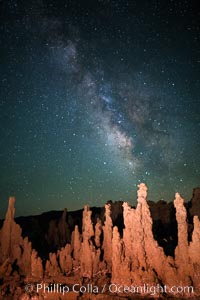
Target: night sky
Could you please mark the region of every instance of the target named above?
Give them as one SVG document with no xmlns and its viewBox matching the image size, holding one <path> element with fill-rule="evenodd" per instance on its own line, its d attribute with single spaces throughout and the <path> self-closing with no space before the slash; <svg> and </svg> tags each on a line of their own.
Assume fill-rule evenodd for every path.
<svg viewBox="0 0 200 300">
<path fill-rule="evenodd" d="M 0 217 L 4 217 L 9 195 L 16 196 L 16 215 L 40 214 L 45 211 L 62 209 L 66 207 L 70 210 L 80 209 L 86 204 L 93 206 L 103 206 L 107 200 L 120 200 L 129 201 L 133 206 L 136 202 L 137 183 L 144 182 L 149 186 L 149 199 L 156 201 L 160 200 L 173 201 L 175 192 L 179 191 L 186 200 L 190 200 L 193 188 L 200 185 L 200 21 L 200 12 L 197 7 L 198 1 L 180 0 L 153 1 L 99 0 L 82 1 L 74 0 L 19 0 L 2 0 L 0 4 L 0 160 Z"/>
</svg>

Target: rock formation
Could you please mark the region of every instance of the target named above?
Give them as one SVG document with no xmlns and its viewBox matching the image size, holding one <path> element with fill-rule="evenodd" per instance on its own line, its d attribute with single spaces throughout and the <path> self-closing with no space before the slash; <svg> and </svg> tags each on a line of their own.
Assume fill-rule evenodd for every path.
<svg viewBox="0 0 200 300">
<path fill-rule="evenodd" d="M 178 276 L 183 283 L 186 284 L 191 284 L 191 281 L 189 280 L 190 274 L 190 268 L 188 250 L 189 252 L 188 237 L 187 214 L 186 210 L 184 206 L 184 201 L 181 197 L 179 193 L 176 193 L 174 203 L 174 205 L 176 209 L 176 218 L 178 226 L 178 244 L 175 250 L 175 262 L 178 267 Z"/>
<path fill-rule="evenodd" d="M 70 231 L 68 223 L 66 222 L 67 210 L 68 209 L 64 209 L 63 213 L 59 221 L 55 220 L 51 220 L 49 224 L 48 234 L 46 235 L 46 239 L 48 243 L 53 250 L 56 249 L 63 247 L 65 244 L 70 242 Z"/>
<path fill-rule="evenodd" d="M 138 192 L 138 204 L 136 209 L 132 208 L 126 203 L 123 204 L 124 212 L 124 221 L 125 227 L 122 240 L 120 240 L 118 232 L 115 226 L 113 233 L 112 279 L 112 282 L 116 282 L 120 284 L 126 284 L 130 285 L 134 283 L 139 285 L 145 282 L 151 284 L 159 282 L 165 282 L 165 284 L 170 284 L 172 279 L 175 275 L 175 268 L 170 268 L 170 264 L 172 263 L 172 259 L 166 257 L 162 248 L 158 246 L 158 242 L 154 240 L 152 230 L 152 219 L 151 219 L 149 207 L 146 200 L 147 194 L 147 188 L 144 184 L 140 184 Z M 121 255 L 121 258 L 116 256 Z"/>
<path fill-rule="evenodd" d="M 193 191 L 193 193 L 191 201 L 191 205 L 190 212 L 191 216 L 195 216 L 196 214 L 200 219 L 200 188 L 194 188 Z"/>
<path fill-rule="evenodd" d="M 200 262 L 200 250 L 199 252 L 200 246 L 200 221 L 198 217 L 196 216 L 195 215 L 193 219 L 194 227 L 194 228 L 192 236 L 192 241 L 189 246 L 189 261 L 191 265 L 192 263 L 192 270 L 190 273 L 194 285 L 199 292 L 200 290 L 200 282 L 199 278 Z"/>
<path fill-rule="evenodd" d="M 111 271 L 112 259 L 112 228 L 113 226 L 111 216 L 111 206 L 110 204 L 106 204 L 105 207 L 105 222 L 103 228 L 103 246 L 104 256 L 104 260 L 106 263 L 108 271 L 109 272 Z"/>
<path fill-rule="evenodd" d="M 51 277 L 49 278 L 55 277 L 59 275 L 60 275 L 60 269 L 58 265 L 58 255 L 55 254 L 57 253 L 50 253 L 49 256 L 49 260 L 46 261 L 45 272 L 46 276 Z"/>
<path fill-rule="evenodd" d="M 98 271 L 100 259 L 100 249 L 96 249 L 94 242 L 94 232 L 93 225 L 91 220 L 91 216 L 92 212 L 87 205 L 84 208 L 83 214 L 82 241 L 80 253 L 80 266 L 82 277 L 85 277 L 91 279 L 95 273 L 99 272 Z"/>
<path fill-rule="evenodd" d="M 74 268 L 78 268 L 76 267 L 80 266 L 80 259 L 81 243 L 81 238 L 78 228 L 78 226 L 76 225 L 74 230 L 72 234 L 72 240 L 71 245 L 73 253 L 73 264 Z"/>
<path fill-rule="evenodd" d="M 22 254 L 18 262 L 19 267 L 22 271 L 23 269 L 23 274 L 28 275 L 31 273 L 31 262 L 32 252 L 32 246 L 27 237 L 25 237 L 23 241 L 23 249 Z"/>
<path fill-rule="evenodd" d="M 102 228 L 102 224 L 100 219 L 98 217 L 97 220 L 95 227 L 95 243 L 98 248 L 101 246 L 101 240 Z"/>
<path fill-rule="evenodd" d="M 39 278 L 43 278 L 43 270 L 42 261 L 40 257 L 39 258 L 37 252 L 33 249 L 32 253 L 31 254 L 31 276 L 37 278 L 37 279 Z"/>
<path fill-rule="evenodd" d="M 15 208 L 14 207 L 15 200 L 12 196 L 9 200 L 8 210 L 0 232 L 0 284 L 3 283 L 0 298 L 5 296 L 9 286 L 10 293 L 18 300 L 20 294 L 15 285 L 11 288 L 12 278 L 17 282 L 30 280 L 34 282 L 39 280 L 56 282 L 59 278 L 62 282 L 71 284 L 79 282 L 83 284 L 88 282 L 101 285 L 110 284 L 129 286 L 135 285 L 140 286 L 145 284 L 151 286 L 159 285 L 168 287 L 175 286 L 192 286 L 195 292 L 191 295 L 191 290 L 183 293 L 180 297 L 200 296 L 200 283 L 199 279 L 200 269 L 200 221 L 198 216 L 194 216 L 190 225 L 193 229 L 190 240 L 188 236 L 188 211 L 194 212 L 192 208 L 188 209 L 180 195 L 176 192 L 174 206 L 177 234 L 177 243 L 173 256 L 167 256 L 163 249 L 155 238 L 153 232 L 153 221 L 151 212 L 156 215 L 155 206 L 151 211 L 147 197 L 147 188 L 145 184 L 140 184 L 138 188 L 136 208 L 132 208 L 126 201 L 122 204 L 124 228 L 113 227 L 112 210 L 112 203 L 105 204 L 105 218 L 103 222 L 97 217 L 92 219 L 92 211 L 88 206 L 84 207 L 82 218 L 82 227 L 75 225 L 71 236 L 69 236 L 69 227 L 66 221 L 66 209 L 59 221 L 50 222 L 49 235 L 57 245 L 65 244 L 52 252 L 47 260 L 43 261 L 31 244 L 27 237 L 22 238 L 22 230 L 14 219 Z M 89 299 L 84 295 L 75 297 L 73 293 L 68 295 L 69 299 Z M 118 220 L 117 213 L 119 208 L 115 204 L 114 220 Z M 198 188 L 194 193 L 193 202 L 197 203 Z M 31 299 L 28 295 L 21 292 L 21 297 Z M 170 221 L 169 210 L 165 220 Z M 43 300 L 43 295 L 35 296 Z M 102 296 L 105 300 L 108 295 L 103 294 Z M 166 206 L 171 210 L 172 204 Z M 95 295 L 96 299 L 101 295 Z"/>
<path fill-rule="evenodd" d="M 61 271 L 64 275 L 69 275 L 71 273 L 73 266 L 73 262 L 72 255 L 71 246 L 70 244 L 66 244 L 66 246 L 60 250 L 58 251 L 59 265 L 60 265 Z"/>
<path fill-rule="evenodd" d="M 19 259 L 21 252 L 20 246 L 22 246 L 23 242 L 23 240 L 21 234 L 21 229 L 19 225 L 15 223 L 14 219 L 15 209 L 14 205 L 15 201 L 15 197 L 10 197 L 9 200 L 8 211 L 7 209 L 6 217 L 3 224 L 0 235 L 0 262 L 4 262 L 8 257 L 13 263 L 15 259 Z"/>
<path fill-rule="evenodd" d="M 14 205 L 15 201 L 15 197 L 10 197 L 9 200 L 8 208 L 2 229 L 0 231 L 0 264 L 6 265 L 5 264 L 6 261 L 9 262 L 10 266 L 14 264 L 18 266 L 20 275 L 29 275 L 31 272 L 31 259 L 32 247 L 30 242 L 29 242 L 27 237 L 22 238 L 22 231 L 19 225 L 14 220 L 15 209 Z"/>
</svg>

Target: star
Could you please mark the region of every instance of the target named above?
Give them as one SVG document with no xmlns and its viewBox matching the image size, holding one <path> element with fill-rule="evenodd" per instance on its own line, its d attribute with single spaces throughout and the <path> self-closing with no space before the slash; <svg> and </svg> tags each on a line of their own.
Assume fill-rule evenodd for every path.
<svg viewBox="0 0 200 300">
<path fill-rule="evenodd" d="M 4 5 L 5 12 L 2 16 L 3 25 L 0 30 L 2 66 L 0 70 L 1 94 L 0 107 L 1 115 L 0 186 L 2 205 L 0 213 L 4 216 L 8 196 L 14 194 L 19 201 L 17 214 L 24 215 L 37 213 L 39 207 L 41 212 L 67 206 L 68 210 L 81 209 L 87 199 L 101 207 L 109 199 L 115 200 L 122 199 L 134 204 L 133 194 L 138 182 L 146 182 L 149 188 L 151 199 L 155 201 L 161 198 L 170 201 L 175 190 L 183 194 L 186 200 L 190 199 L 193 188 L 199 185 L 200 158 L 199 131 L 199 104 L 198 97 L 200 93 L 199 74 L 199 24 L 198 15 L 191 2 L 179 3 L 171 1 L 165 5 L 166 9 L 164 14 L 162 3 L 151 4 L 153 15 L 147 3 L 141 7 L 141 1 L 116 1 L 109 4 L 111 9 L 109 15 L 107 10 L 108 6 L 104 0 L 89 6 L 83 1 L 73 1 L 70 6 L 50 0 L 47 6 L 42 2 L 33 4 L 22 0 L 23 12 L 17 6 L 8 3 Z M 32 12 L 37 10 L 37 16 Z"/>
</svg>

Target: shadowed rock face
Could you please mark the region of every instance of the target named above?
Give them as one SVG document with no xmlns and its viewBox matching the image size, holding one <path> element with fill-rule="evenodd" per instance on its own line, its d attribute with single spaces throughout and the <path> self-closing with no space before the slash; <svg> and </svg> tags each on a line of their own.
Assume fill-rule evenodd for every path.
<svg viewBox="0 0 200 300">
<path fill-rule="evenodd" d="M 147 201 L 148 203 L 152 219 L 153 219 L 153 229 L 152 227 L 154 237 L 158 242 L 159 245 L 163 248 L 166 255 L 169 255 L 174 257 L 174 252 L 177 245 L 178 240 L 177 231 L 177 223 L 175 213 L 175 208 L 172 202 L 168 203 L 165 203 L 167 202 L 161 200 L 156 203 L 152 201 Z"/>
<path fill-rule="evenodd" d="M 41 291 L 36 295 L 33 290 L 33 296 L 23 293 L 19 286 L 28 280 L 32 282 L 56 282 L 73 285 L 78 282 L 82 284 L 93 284 L 97 286 L 107 285 L 140 286 L 144 284 L 152 286 L 158 285 L 162 286 L 192 286 L 195 292 L 194 296 L 200 295 L 200 282 L 199 278 L 200 270 L 200 225 L 199 216 L 195 214 L 193 207 L 200 207 L 199 189 L 194 189 L 192 200 L 186 205 L 178 192 L 175 196 L 174 203 L 167 203 L 163 201 L 156 203 L 147 200 L 147 186 L 141 183 L 138 187 L 137 207 L 133 208 L 127 203 L 109 201 L 104 208 L 95 208 L 91 209 L 86 205 L 83 210 L 71 213 L 66 211 L 47 213 L 39 216 L 14 219 L 15 208 L 14 207 L 15 200 L 12 196 L 9 200 L 8 210 L 0 232 L 0 278 L 1 292 L 0 297 L 22 297 L 19 299 L 45 299 Z M 68 299 L 88 299 L 84 293 L 68 293 Z M 34 235 L 40 237 L 39 244 L 33 239 L 33 245 L 31 242 Z M 191 291 L 184 292 L 181 296 L 189 297 Z M 52 299 L 59 299 L 58 295 L 51 295 Z M 103 295 L 105 300 L 108 295 L 105 290 Z M 110 295 L 108 299 L 112 299 L 114 295 Z M 12 286 L 13 279 L 16 285 Z M 31 230 L 25 226 L 30 225 Z M 127 296 L 130 300 L 131 295 Z"/>
<path fill-rule="evenodd" d="M 192 199 L 191 200 L 188 204 L 189 216 L 192 217 L 196 215 L 200 217 L 200 188 L 194 188 L 193 191 Z"/>
</svg>

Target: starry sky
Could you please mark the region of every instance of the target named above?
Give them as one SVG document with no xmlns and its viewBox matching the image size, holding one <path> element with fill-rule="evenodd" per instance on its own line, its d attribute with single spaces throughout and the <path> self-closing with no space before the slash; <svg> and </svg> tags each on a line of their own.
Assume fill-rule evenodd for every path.
<svg viewBox="0 0 200 300">
<path fill-rule="evenodd" d="M 16 195 L 16 215 L 38 214 L 45 211 L 62 209 L 66 206 L 70 210 L 81 209 L 85 203 L 91 206 L 102 206 L 108 200 L 123 200 L 135 205 L 137 185 L 141 182 L 145 182 L 149 188 L 148 198 L 157 202 L 160 198 L 170 202 L 178 190 L 187 201 L 191 198 L 193 188 L 200 185 L 200 98 L 200 12 L 197 6 L 198 1 L 180 0 L 153 1 L 133 0 L 90 0 L 86 1 L 74 0 L 32 0 L 28 1 L 4 0 L 0 2 L 0 128 L 0 217 L 4 216 L 9 195 Z"/>
</svg>

